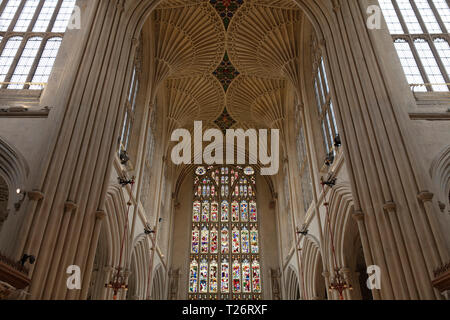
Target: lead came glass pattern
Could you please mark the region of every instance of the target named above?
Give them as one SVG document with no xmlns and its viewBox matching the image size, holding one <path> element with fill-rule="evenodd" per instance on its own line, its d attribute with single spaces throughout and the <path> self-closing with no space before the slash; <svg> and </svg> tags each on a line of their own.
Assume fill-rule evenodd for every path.
<svg viewBox="0 0 450 320">
<path fill-rule="evenodd" d="M 0 6 L 0 58 L 0 89 L 21 89 L 42 90 L 49 79 L 62 39 L 71 20 L 76 0 L 4 0 Z"/>
<path fill-rule="evenodd" d="M 255 170 L 251 167 L 218 167 L 214 166 L 206 167 L 200 166 L 195 169 L 193 190 L 194 194 L 192 209 L 192 225 L 189 286 L 188 290 L 189 298 L 193 300 L 260 300 L 262 292 L 261 285 L 259 226 L 259 221 L 256 197 L 256 185 Z"/>
<path fill-rule="evenodd" d="M 448 92 L 450 87 L 450 80 L 448 63 L 450 36 L 450 9 L 448 0 L 378 0 L 386 21 L 407 80 L 414 92 Z"/>
</svg>

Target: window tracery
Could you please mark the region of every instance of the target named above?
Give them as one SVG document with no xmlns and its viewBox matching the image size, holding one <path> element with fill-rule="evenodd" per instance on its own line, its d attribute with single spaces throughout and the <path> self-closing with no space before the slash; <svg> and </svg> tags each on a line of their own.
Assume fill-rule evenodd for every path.
<svg viewBox="0 0 450 320">
<path fill-rule="evenodd" d="M 194 179 L 194 196 L 192 214 L 192 225 L 189 282 L 189 299 L 203 300 L 256 300 L 261 298 L 262 289 L 261 278 L 259 231 L 259 219 L 257 210 L 255 170 L 251 167 L 200 167 L 195 170 Z"/>
<path fill-rule="evenodd" d="M 379 0 L 380 5 L 393 40 L 408 82 L 415 92 L 444 92 L 449 91 L 450 85 L 450 48 L 449 44 L 450 12 L 448 1 L 444 0 Z"/>
<path fill-rule="evenodd" d="M 70 21 L 76 0 L 5 0 L 0 3 L 0 89 L 21 89 L 42 90 L 48 81 L 65 32 Z"/>
</svg>

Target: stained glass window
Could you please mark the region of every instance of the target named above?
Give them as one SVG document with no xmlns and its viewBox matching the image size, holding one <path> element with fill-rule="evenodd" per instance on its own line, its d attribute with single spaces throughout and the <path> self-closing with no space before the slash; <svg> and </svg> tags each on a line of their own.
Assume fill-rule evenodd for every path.
<svg viewBox="0 0 450 320">
<path fill-rule="evenodd" d="M 139 80 L 140 74 L 137 62 L 134 66 L 129 89 L 128 88 L 127 100 L 125 104 L 125 114 L 123 122 L 120 140 L 120 152 L 128 151 L 130 143 L 133 127 L 135 120 L 135 115 L 137 103 L 137 99 L 139 88 Z M 137 61 L 137 57 L 135 60 Z"/>
<path fill-rule="evenodd" d="M 316 63 L 314 85 L 321 129 L 325 149 L 327 154 L 331 154 L 335 155 L 335 138 L 339 135 L 337 125 L 334 108 L 328 83 L 328 79 L 325 68 L 325 63 L 322 57 L 320 57 L 318 62 Z"/>
<path fill-rule="evenodd" d="M 22 89 L 41 90 L 48 81 L 51 72 L 65 32 L 70 23 L 76 0 L 2 0 L 0 6 L 0 89 Z"/>
<path fill-rule="evenodd" d="M 443 92 L 449 91 L 450 85 L 450 78 L 448 64 L 448 58 L 450 54 L 449 44 L 450 40 L 449 34 L 450 30 L 450 11 L 449 2 L 445 0 L 378 0 L 393 39 L 395 48 L 398 54 L 408 82 L 415 92 L 424 92 L 428 91 Z"/>
<path fill-rule="evenodd" d="M 211 167 L 197 167 L 194 174 L 194 196 L 192 210 L 192 226 L 189 289 L 189 298 L 195 300 L 257 300 L 261 298 L 261 282 L 259 228 L 259 220 L 257 207 L 255 170 L 251 167 Z"/>
</svg>

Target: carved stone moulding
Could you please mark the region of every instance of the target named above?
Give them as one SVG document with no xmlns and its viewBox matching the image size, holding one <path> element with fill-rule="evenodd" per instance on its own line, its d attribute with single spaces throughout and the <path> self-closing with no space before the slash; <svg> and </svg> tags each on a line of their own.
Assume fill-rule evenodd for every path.
<svg viewBox="0 0 450 320">
<path fill-rule="evenodd" d="M 9 299 L 16 295 L 20 291 L 24 289 L 30 285 L 31 280 L 28 276 L 28 271 L 23 267 L 19 264 L 11 261 L 11 260 L 0 254 L 0 300 Z"/>
<path fill-rule="evenodd" d="M 448 264 L 439 269 L 440 270 L 435 271 L 435 278 L 432 283 L 435 288 L 442 292 L 450 291 L 450 263 L 448 263 Z"/>
</svg>

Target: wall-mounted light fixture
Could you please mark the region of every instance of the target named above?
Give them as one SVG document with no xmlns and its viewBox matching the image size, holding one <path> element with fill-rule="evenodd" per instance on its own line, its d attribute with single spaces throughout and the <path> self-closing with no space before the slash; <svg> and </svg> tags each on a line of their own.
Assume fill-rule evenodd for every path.
<svg viewBox="0 0 450 320">
<path fill-rule="evenodd" d="M 26 192 L 21 190 L 20 188 L 17 188 L 16 191 L 18 198 L 17 196 L 17 201 L 14 205 L 16 211 L 19 211 L 24 201 L 26 196 Z"/>
</svg>

